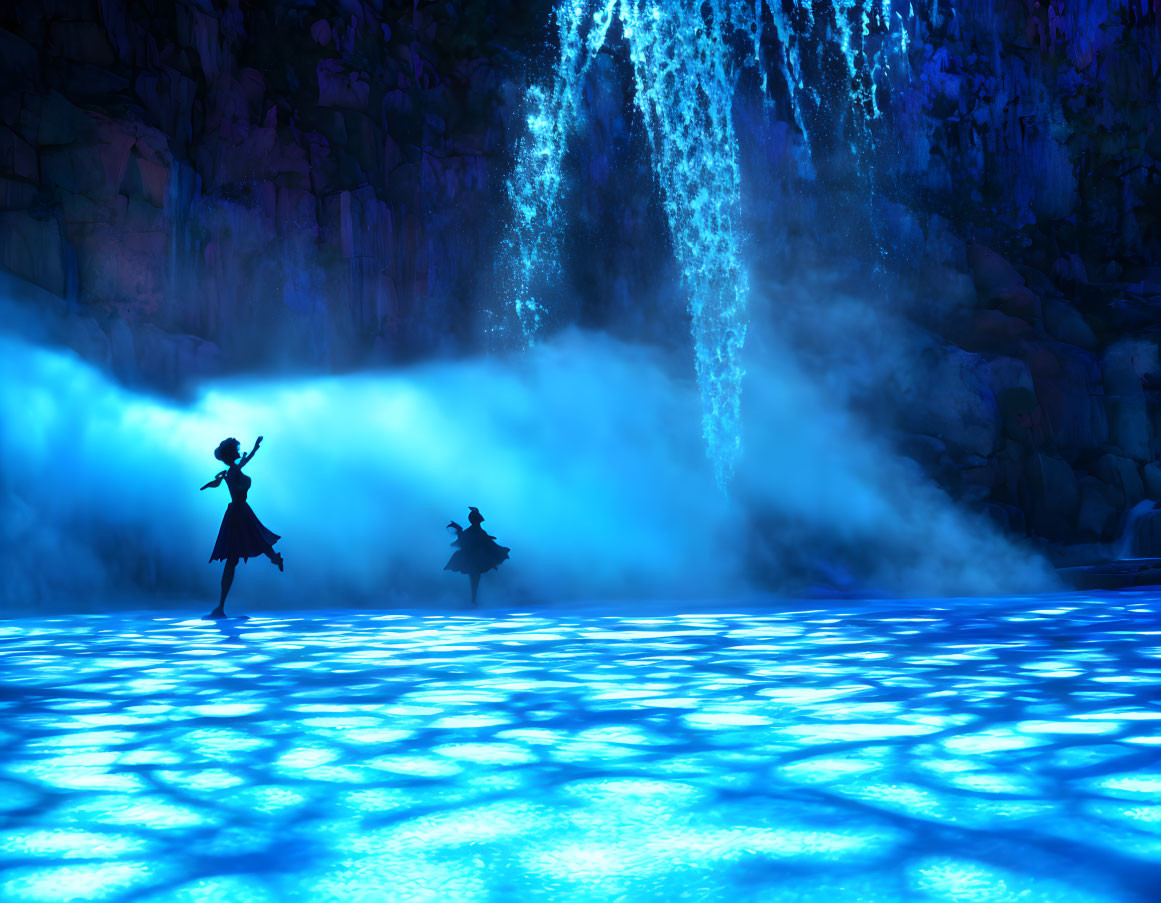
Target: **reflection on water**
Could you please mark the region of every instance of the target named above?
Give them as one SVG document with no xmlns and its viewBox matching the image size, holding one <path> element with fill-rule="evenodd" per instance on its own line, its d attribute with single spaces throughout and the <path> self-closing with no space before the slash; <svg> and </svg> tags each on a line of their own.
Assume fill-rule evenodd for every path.
<svg viewBox="0 0 1161 903">
<path fill-rule="evenodd" d="M 589 613 L 298 615 L 218 625 L 170 618 L 85 616 L 0 622 L 0 900 L 253 901 L 273 900 L 590 901 L 915 901 L 921 903 L 1087 903 L 1153 900 L 1161 863 L 1161 631 L 1155 594 L 1137 593 L 882 606 L 621 617 Z"/>
</svg>

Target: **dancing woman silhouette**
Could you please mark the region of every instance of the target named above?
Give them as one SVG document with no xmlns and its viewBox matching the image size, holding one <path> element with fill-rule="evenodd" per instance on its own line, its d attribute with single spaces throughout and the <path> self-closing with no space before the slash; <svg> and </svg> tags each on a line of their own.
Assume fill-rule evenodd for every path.
<svg viewBox="0 0 1161 903">
<path fill-rule="evenodd" d="M 213 618 L 225 618 L 224 604 L 231 585 L 238 560 L 265 554 L 282 571 L 284 558 L 273 550 L 273 544 L 281 538 L 262 525 L 246 501 L 248 491 L 251 485 L 251 478 L 243 473 L 241 468 L 254 457 L 264 437 L 259 436 L 250 453 L 240 457 L 240 446 L 237 439 L 231 437 L 221 441 L 213 455 L 227 466 L 227 470 L 219 472 L 214 479 L 202 486 L 202 490 L 219 486 L 224 479 L 229 490 L 231 500 L 224 515 L 210 561 L 225 560 L 219 605 L 206 617 Z"/>
<path fill-rule="evenodd" d="M 480 526 L 484 518 L 476 507 L 469 507 L 469 519 L 470 525 L 466 530 L 452 520 L 447 527 L 456 530 L 457 538 L 452 545 L 458 547 L 444 569 L 469 575 L 471 595 L 471 605 L 475 606 L 480 577 L 483 572 L 496 568 L 509 557 L 509 548 L 500 546 L 494 541 L 495 537 L 489 535 Z"/>
</svg>

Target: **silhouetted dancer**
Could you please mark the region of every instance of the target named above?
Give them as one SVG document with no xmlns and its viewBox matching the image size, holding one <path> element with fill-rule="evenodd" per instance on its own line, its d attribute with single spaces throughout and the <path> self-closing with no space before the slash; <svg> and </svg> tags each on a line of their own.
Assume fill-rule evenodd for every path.
<svg viewBox="0 0 1161 903">
<path fill-rule="evenodd" d="M 228 469 L 220 472 L 200 489 L 217 487 L 224 479 L 229 490 L 231 499 L 223 518 L 210 561 L 224 560 L 220 602 L 207 618 L 225 618 L 224 604 L 231 585 L 238 560 L 265 554 L 283 572 L 283 557 L 272 549 L 273 544 L 281 538 L 269 530 L 260 522 L 246 501 L 252 480 L 240 469 L 254 457 L 262 441 L 261 435 L 256 441 L 251 452 L 240 457 L 240 446 L 236 438 L 228 438 L 222 441 L 213 454 L 218 460 L 228 465 Z"/>
<path fill-rule="evenodd" d="M 469 507 L 469 518 L 470 526 L 465 530 L 452 520 L 447 527 L 456 530 L 457 538 L 453 545 L 458 549 L 452 556 L 444 569 L 469 575 L 471 593 L 471 605 L 475 606 L 480 577 L 482 573 L 496 568 L 509 557 L 509 548 L 500 546 L 495 542 L 495 538 L 484 531 L 480 526 L 484 519 L 476 507 Z"/>
</svg>

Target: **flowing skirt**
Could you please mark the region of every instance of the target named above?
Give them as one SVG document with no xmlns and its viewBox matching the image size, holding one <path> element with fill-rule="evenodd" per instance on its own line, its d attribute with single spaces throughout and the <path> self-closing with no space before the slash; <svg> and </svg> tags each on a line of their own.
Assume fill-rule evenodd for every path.
<svg viewBox="0 0 1161 903">
<path fill-rule="evenodd" d="M 210 561 L 234 559 L 246 559 L 266 554 L 281 537 L 262 525 L 246 501 L 230 502 L 224 515 Z"/>
<path fill-rule="evenodd" d="M 466 548 L 462 548 L 456 551 L 445 566 L 445 570 L 467 574 L 480 574 L 496 568 L 509 557 L 510 548 L 500 546 L 491 539 L 478 544 L 473 544 Z"/>
</svg>

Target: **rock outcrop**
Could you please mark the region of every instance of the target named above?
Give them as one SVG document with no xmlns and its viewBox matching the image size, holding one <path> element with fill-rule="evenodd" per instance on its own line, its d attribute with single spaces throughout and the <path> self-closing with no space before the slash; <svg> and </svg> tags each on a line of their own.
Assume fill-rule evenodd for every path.
<svg viewBox="0 0 1161 903">
<path fill-rule="evenodd" d="M 509 83 L 520 64 L 532 21 L 541 28 L 547 5 L 506 2 L 320 2 L 295 5 L 181 0 L 174 2 L 17 2 L 0 10 L 0 268 L 70 300 L 108 336 L 121 335 L 112 351 L 118 370 L 169 388 L 189 368 L 246 369 L 284 360 L 323 368 L 428 354 L 463 342 L 479 299 L 487 296 L 493 215 L 511 137 L 505 133 L 515 98 Z"/>
<path fill-rule="evenodd" d="M 331 370 L 452 352 L 478 341 L 483 310 L 493 301 L 492 267 L 503 224 L 504 181 L 520 131 L 521 98 L 549 32 L 549 0 L 317 0 L 292 4 L 213 0 L 13 0 L 0 9 L 0 269 L 63 299 L 56 337 L 127 382 L 173 390 L 208 374 L 291 364 Z M 804 137 L 789 110 L 790 89 L 771 65 L 772 105 L 741 93 L 737 122 L 753 220 L 772 217 L 799 253 L 811 228 L 830 233 L 797 259 L 863 255 L 901 273 L 925 272 L 927 303 L 908 312 L 920 350 L 909 380 L 890 383 L 901 450 L 954 495 L 1015 533 L 1076 550 L 1113 541 L 1140 499 L 1161 497 L 1161 167 L 1161 34 L 1157 10 L 1147 4 L 1066 17 L 1055 1 L 1044 5 L 959 4 L 951 17 L 936 5 L 916 13 L 909 56 L 880 100 L 889 115 L 866 124 L 846 97 L 810 113 Z M 596 62 L 584 101 L 589 119 L 566 163 L 584 189 L 568 201 L 573 217 L 563 268 L 575 291 L 564 318 L 660 341 L 684 341 L 678 291 L 625 63 L 610 52 Z"/>
</svg>

